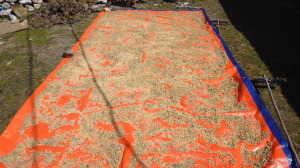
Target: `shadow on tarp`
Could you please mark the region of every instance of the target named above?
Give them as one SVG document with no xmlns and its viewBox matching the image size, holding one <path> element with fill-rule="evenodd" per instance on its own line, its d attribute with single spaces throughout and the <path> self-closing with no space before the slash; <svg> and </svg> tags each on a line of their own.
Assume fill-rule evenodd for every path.
<svg viewBox="0 0 300 168">
<path fill-rule="evenodd" d="M 109 115 L 110 122 L 113 126 L 115 130 L 116 134 L 119 138 L 124 140 L 125 144 L 125 146 L 129 148 L 133 155 L 133 156 L 142 167 L 145 167 L 145 165 L 139 158 L 134 151 L 130 144 L 131 143 L 125 140 L 127 139 L 123 139 L 123 135 L 117 126 L 118 124 L 115 117 L 114 113 L 116 113 L 112 110 L 112 106 L 107 97 L 105 93 L 98 83 L 95 76 L 94 72 L 92 69 L 92 67 L 88 60 L 83 46 L 75 31 L 74 32 L 74 28 L 71 23 L 70 26 L 74 37 L 77 42 L 78 40 L 80 50 L 77 52 L 81 52 L 82 55 L 92 75 L 92 79 L 94 83 L 94 85 L 98 92 L 102 97 L 106 105 L 109 109 L 109 111 L 110 117 Z"/>
<path fill-rule="evenodd" d="M 282 85 L 283 94 L 287 99 L 289 104 L 298 112 L 298 116 L 300 116 L 300 105 L 298 99 L 300 92 L 299 86 L 300 80 L 300 51 L 299 47 L 300 41 L 300 9 L 299 11 L 300 4 L 292 0 L 265 0 L 267 1 L 251 0 L 238 1 L 230 0 L 220 0 L 221 5 L 232 23 L 237 29 L 245 35 L 247 39 L 255 49 L 274 77 L 282 77 L 287 78 L 287 83 Z M 258 77 L 264 74 L 257 74 Z"/>
</svg>

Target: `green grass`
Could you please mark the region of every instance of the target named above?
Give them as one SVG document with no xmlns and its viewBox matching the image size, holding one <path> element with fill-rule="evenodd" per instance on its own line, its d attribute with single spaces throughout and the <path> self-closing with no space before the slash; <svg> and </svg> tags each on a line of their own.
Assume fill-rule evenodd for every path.
<svg viewBox="0 0 300 168">
<path fill-rule="evenodd" d="M 33 46 L 40 47 L 46 46 L 51 40 L 51 39 L 45 29 L 38 29 L 36 30 L 28 30 L 12 33 L 2 36 L 3 39 L 9 41 L 8 47 L 1 49 L 0 56 L 0 68 L 2 71 L 0 77 L 0 102 L 1 106 L 0 111 L 0 133 L 2 133 L 14 115 L 30 95 L 37 87 L 42 81 L 45 76 L 44 71 L 52 65 L 48 65 L 41 61 L 37 61 L 37 56 L 32 50 Z"/>
<path fill-rule="evenodd" d="M 22 88 L 27 87 L 27 83 L 26 76 L 28 76 L 27 67 L 25 62 L 27 62 L 25 55 L 26 54 L 21 52 L 17 54 L 16 51 L 12 52 L 8 51 L 10 48 L 5 51 L 0 53 L 0 57 L 1 61 L 0 62 L 0 69 L 2 69 L 2 74 L 0 78 L 0 91 L 1 95 L 0 98 L 0 102 L 4 108 L 0 108 L 0 115 L 4 117 L 1 118 L 0 133 L 6 126 L 10 121 L 12 116 L 14 115 L 17 110 L 16 105 L 24 102 L 29 95 L 21 91 L 23 90 L 17 88 Z M 7 63 L 12 63 L 8 65 Z"/>
<path fill-rule="evenodd" d="M 74 34 L 69 31 L 69 26 L 59 26 L 55 28 L 40 28 L 32 30 L 25 30 L 7 34 L 0 36 L 2 40 L 7 41 L 4 46 L 0 46 L 0 68 L 2 72 L 0 74 L 0 132 L 1 135 L 15 114 L 33 92 L 42 82 L 57 65 L 59 62 L 52 59 L 47 60 L 47 58 L 51 58 L 54 50 L 55 55 L 63 54 L 55 51 L 57 47 L 68 49 L 70 48 L 69 43 L 66 43 L 65 46 L 60 44 L 56 44 L 54 38 L 58 36 L 62 37 L 67 41 L 74 41 Z M 94 13 L 73 25 L 75 33 L 78 38 L 81 36 L 98 14 Z M 38 53 L 36 53 L 37 49 L 47 55 L 47 57 L 42 57 L 38 59 Z M 52 47 L 51 53 L 49 47 Z"/>
<path fill-rule="evenodd" d="M 75 24 L 73 25 L 75 29 L 75 30 L 82 31 L 82 32 L 89 27 L 92 22 L 95 20 L 93 19 L 97 17 L 99 13 L 92 13 L 92 14 L 86 17 L 81 20 L 80 24 Z"/>
<path fill-rule="evenodd" d="M 29 42 L 29 40 L 32 45 L 36 45 L 41 46 L 50 43 L 52 39 L 51 39 L 49 34 L 47 33 L 46 28 L 38 28 L 40 29 L 30 30 L 26 30 L 14 33 L 11 33 L 5 36 L 7 37 L 5 38 L 13 36 L 13 42 L 16 43 L 20 43 L 17 45 L 24 46 L 28 45 Z"/>
<path fill-rule="evenodd" d="M 174 3 L 162 3 L 161 6 L 160 10 L 174 10 L 175 6 L 176 7 Z"/>
<path fill-rule="evenodd" d="M 60 29 L 56 30 L 50 33 L 53 34 L 57 34 L 62 35 L 66 33 L 66 30 L 64 29 Z"/>
</svg>

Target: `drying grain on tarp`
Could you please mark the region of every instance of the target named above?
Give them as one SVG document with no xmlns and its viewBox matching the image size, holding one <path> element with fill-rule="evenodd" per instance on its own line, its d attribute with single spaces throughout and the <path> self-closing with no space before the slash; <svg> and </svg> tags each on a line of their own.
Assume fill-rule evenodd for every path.
<svg viewBox="0 0 300 168">
<path fill-rule="evenodd" d="M 78 48 L 79 50 L 72 59 L 55 75 L 56 79 L 47 85 L 46 90 L 35 99 L 34 113 L 28 114 L 20 132 L 24 140 L 20 141 L 14 151 L 0 158 L 0 162 L 9 167 L 31 166 L 30 165 L 67 167 L 82 166 L 116 167 L 120 165 L 132 167 L 138 166 L 155 167 L 159 166 L 173 167 L 214 166 L 233 167 L 238 162 L 242 161 L 242 166 L 262 167 L 268 162 L 271 150 L 271 144 L 268 140 L 269 134 L 261 131 L 260 123 L 251 115 L 238 115 L 237 112 L 250 114 L 251 110 L 243 100 L 238 100 L 238 89 L 239 85 L 226 71 L 226 66 L 229 61 L 224 49 L 216 43 L 216 37 L 207 30 L 207 24 L 201 12 L 159 12 L 137 11 L 116 11 L 104 15 L 93 27 L 91 32 Z M 260 146 L 254 150 L 250 148 L 255 145 Z M 16 159 L 15 155 L 22 156 Z"/>
</svg>

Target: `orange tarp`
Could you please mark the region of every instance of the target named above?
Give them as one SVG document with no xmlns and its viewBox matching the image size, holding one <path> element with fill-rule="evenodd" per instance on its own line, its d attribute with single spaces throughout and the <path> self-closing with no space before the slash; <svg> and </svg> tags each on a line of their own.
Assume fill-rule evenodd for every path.
<svg viewBox="0 0 300 168">
<path fill-rule="evenodd" d="M 125 11 L 103 12 L 98 16 L 73 49 L 80 56 L 72 58 L 65 58 L 29 98 L 16 115 L 0 138 L 0 167 L 17 167 L 21 160 L 24 167 L 62 167 L 66 166 L 79 167 L 86 165 L 97 167 L 169 167 L 173 166 L 196 167 L 250 167 L 261 159 L 252 154 L 271 145 L 268 160 L 264 162 L 266 167 L 289 167 L 289 160 L 278 141 L 270 129 L 236 67 L 228 57 L 225 67 L 218 67 L 221 73 L 217 78 L 199 78 L 200 74 L 205 74 L 205 69 L 200 69 L 204 66 L 212 66 L 218 58 L 201 55 L 194 57 L 185 53 L 180 53 L 180 49 L 187 45 L 196 52 L 197 47 L 204 46 L 207 51 L 212 53 L 216 49 L 224 50 L 224 46 L 205 17 L 203 11 L 140 11 L 131 10 Z M 182 43 L 172 49 L 173 54 L 183 59 L 182 63 L 186 60 L 204 63 L 197 68 L 187 64 L 176 64 L 176 60 L 164 54 L 164 50 L 169 50 L 151 43 L 142 43 L 170 32 L 183 38 L 173 38 L 174 41 L 182 40 L 191 32 L 202 32 L 206 33 L 207 37 L 199 35 L 195 41 Z M 217 119 L 218 123 L 211 123 L 208 119 L 214 116 L 228 116 L 244 120 L 244 127 L 266 133 L 266 136 L 261 136 L 257 142 L 253 144 L 243 140 L 233 141 L 234 145 L 230 148 L 222 143 L 226 140 L 230 141 L 235 134 L 232 125 L 237 124 L 224 119 Z M 231 95 L 236 98 L 237 105 L 243 104 L 247 110 L 241 111 L 223 111 L 217 114 L 214 110 L 210 112 L 197 110 L 199 106 L 204 105 L 213 109 L 226 109 L 226 100 L 222 98 Z M 190 93 L 184 95 L 172 105 L 162 106 L 162 102 L 171 100 L 170 96 L 173 91 L 181 88 L 174 88 L 174 84 L 179 79 L 183 88 L 191 88 Z M 226 80 L 231 81 L 238 85 L 228 93 L 219 92 L 213 95 L 198 87 L 196 83 L 205 83 L 206 87 L 218 89 L 226 86 L 221 83 Z M 111 52 L 119 41 L 122 44 L 142 50 L 124 51 L 119 51 L 114 54 L 129 52 L 128 56 L 124 53 L 122 62 L 110 55 L 103 55 L 101 51 Z M 148 80 L 149 74 L 155 79 L 153 85 L 143 86 L 133 85 L 136 80 Z M 70 76 L 78 75 L 73 79 L 64 79 L 59 76 L 60 71 L 66 70 L 67 66 L 73 64 L 73 69 L 68 69 Z M 160 93 L 153 93 L 153 97 L 143 98 L 144 93 L 159 87 L 165 90 Z M 173 81 L 165 78 L 168 70 L 176 67 L 181 70 L 175 73 Z M 175 19 L 178 23 L 177 27 L 182 27 L 182 32 L 172 31 L 169 25 L 173 24 Z M 204 23 L 206 27 L 201 27 L 190 19 L 198 16 Z M 185 141 L 177 142 L 176 137 L 188 136 L 184 132 L 192 133 L 194 137 L 187 137 Z M 145 37 L 138 37 L 133 34 L 141 29 L 147 32 Z M 106 25 L 100 20 L 109 18 L 117 27 Z M 213 133 L 212 142 L 200 130 L 206 130 Z M 125 59 L 136 53 L 138 62 L 130 62 Z M 162 116 L 169 112 L 174 113 L 172 122 Z M 143 69 L 137 74 L 131 71 L 135 65 Z M 219 101 L 209 104 L 205 102 L 214 96 Z M 120 33 L 120 39 L 111 39 L 114 33 Z M 131 123 L 125 118 L 133 118 L 139 122 Z M 100 59 L 99 63 L 89 63 L 92 59 Z M 153 119 L 142 117 L 153 113 Z M 84 65 L 75 62 L 84 60 L 88 62 Z M 81 84 L 86 88 L 82 90 L 76 90 Z M 135 29 L 129 29 L 126 25 L 135 25 Z M 248 159 L 243 150 L 250 152 Z M 100 118 L 95 117 L 100 114 L 108 113 Z M 259 125 L 253 125 L 252 121 L 259 121 Z M 115 66 L 111 71 L 105 70 L 111 66 Z M 11 159 L 12 163 L 8 163 L 3 159 Z M 107 86 L 101 82 L 110 81 Z M 156 50 L 160 50 L 160 53 L 152 54 Z M 120 100 L 110 100 L 114 96 Z M 191 127 L 197 124 L 200 129 Z M 129 41 L 134 38 L 140 38 L 135 41 Z M 175 116 L 180 113 L 181 119 Z M 144 24 L 138 25 L 142 19 Z M 97 37 L 97 41 L 90 40 Z M 185 78 L 187 74 L 192 78 Z M 126 74 L 128 78 L 122 79 Z M 195 99 L 190 96 L 197 95 Z M 128 87 L 131 82 L 133 87 Z M 115 160 L 110 158 L 120 158 Z"/>
</svg>

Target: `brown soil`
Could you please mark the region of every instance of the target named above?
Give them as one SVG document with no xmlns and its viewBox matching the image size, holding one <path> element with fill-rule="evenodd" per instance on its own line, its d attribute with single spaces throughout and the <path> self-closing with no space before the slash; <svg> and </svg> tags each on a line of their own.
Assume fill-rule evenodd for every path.
<svg viewBox="0 0 300 168">
<path fill-rule="evenodd" d="M 47 3 L 39 10 L 38 10 L 30 17 L 29 22 L 30 26 L 34 28 L 44 27 L 48 27 L 59 24 L 70 24 L 76 22 L 74 21 L 78 21 L 87 15 L 88 9 L 81 0 L 52 0 Z"/>
<path fill-rule="evenodd" d="M 0 157 L 0 161 L 9 167 L 18 167 L 22 165 L 32 165 L 38 158 L 41 165 L 48 165 L 56 163 L 61 167 L 87 166 L 100 165 L 104 166 L 117 167 L 125 156 L 130 154 L 128 166 L 144 165 L 148 167 L 160 165 L 170 167 L 191 167 L 203 162 L 209 166 L 233 166 L 237 161 L 233 154 L 232 149 L 238 149 L 243 157 L 243 166 L 262 167 L 268 162 L 271 151 L 271 142 L 255 151 L 248 150 L 247 145 L 253 145 L 261 143 L 262 139 L 270 137 L 267 133 L 261 132 L 260 123 L 252 116 L 224 115 L 224 112 L 233 112 L 250 110 L 245 103 L 237 101 L 237 89 L 238 85 L 225 71 L 225 65 L 229 62 L 224 50 L 217 46 L 212 35 L 208 33 L 202 16 L 194 12 L 180 13 L 176 12 L 164 13 L 153 13 L 137 11 L 108 13 L 96 23 L 97 29 L 93 30 L 87 40 L 82 43 L 81 51 L 77 52 L 72 61 L 66 64 L 56 75 L 58 79 L 48 84 L 47 89 L 36 98 L 35 105 L 35 111 L 32 115 L 28 115 L 22 127 L 19 131 L 25 138 L 14 151 L 4 157 Z M 52 136 L 39 141 L 29 137 L 26 132 L 31 127 L 43 123 L 48 123 L 49 133 L 54 132 Z M 48 150 L 35 152 L 30 148 L 42 145 L 65 148 L 65 150 L 51 154 Z M 70 101 L 63 105 L 58 102 L 65 96 L 71 96 Z M 200 46 L 187 45 L 200 42 L 213 46 Z M 198 37 L 207 37 L 205 42 Z M 78 117 L 70 119 L 71 114 Z M 16 159 L 15 155 L 24 156 Z"/>
</svg>

